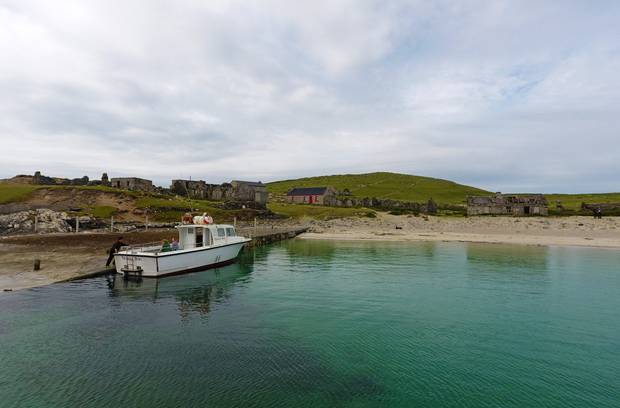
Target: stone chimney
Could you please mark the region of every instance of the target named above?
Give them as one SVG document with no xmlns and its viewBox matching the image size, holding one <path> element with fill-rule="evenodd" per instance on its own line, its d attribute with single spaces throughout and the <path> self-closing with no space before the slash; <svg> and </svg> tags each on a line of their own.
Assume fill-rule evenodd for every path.
<svg viewBox="0 0 620 408">
<path fill-rule="evenodd" d="M 110 186 L 110 184 L 108 176 L 106 172 L 105 171 L 102 175 L 101 180 L 101 184 L 105 186 Z"/>
</svg>

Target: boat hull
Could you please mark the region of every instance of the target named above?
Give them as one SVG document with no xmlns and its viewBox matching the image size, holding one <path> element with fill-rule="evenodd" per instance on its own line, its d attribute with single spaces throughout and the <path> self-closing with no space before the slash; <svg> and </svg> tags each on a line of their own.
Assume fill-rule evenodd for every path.
<svg viewBox="0 0 620 408">
<path fill-rule="evenodd" d="M 241 241 L 239 242 L 210 247 L 197 248 L 185 251 L 177 251 L 154 254 L 137 254 L 125 252 L 120 252 L 115 255 L 116 271 L 121 274 L 138 274 L 144 277 L 158 277 L 189 272 L 211 268 L 227 264 L 234 262 L 243 246 L 248 241 Z"/>
</svg>

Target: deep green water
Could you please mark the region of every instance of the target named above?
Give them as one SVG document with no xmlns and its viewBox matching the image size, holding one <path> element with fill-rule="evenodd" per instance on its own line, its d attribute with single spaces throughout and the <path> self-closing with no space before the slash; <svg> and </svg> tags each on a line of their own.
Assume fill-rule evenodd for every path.
<svg viewBox="0 0 620 408">
<path fill-rule="evenodd" d="M 226 407 L 230 406 L 327 407 L 620 407 L 620 251 L 593 249 L 525 247 L 452 243 L 369 243 L 294 241 L 245 253 L 239 263 L 220 269 L 139 283 L 99 278 L 0 295 L 0 407 Z"/>
</svg>

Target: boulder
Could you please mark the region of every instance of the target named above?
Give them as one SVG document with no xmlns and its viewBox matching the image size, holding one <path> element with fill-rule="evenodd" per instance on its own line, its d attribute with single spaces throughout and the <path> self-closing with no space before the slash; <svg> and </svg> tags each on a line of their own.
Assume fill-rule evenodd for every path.
<svg viewBox="0 0 620 408">
<path fill-rule="evenodd" d="M 35 219 L 37 220 L 36 225 L 38 233 L 69 232 L 73 230 L 67 221 L 68 217 L 66 213 L 53 211 L 48 209 L 36 209 L 38 210 L 24 211 L 4 215 L 0 215 L 0 234 L 25 233 L 33 233 L 35 228 Z"/>
</svg>

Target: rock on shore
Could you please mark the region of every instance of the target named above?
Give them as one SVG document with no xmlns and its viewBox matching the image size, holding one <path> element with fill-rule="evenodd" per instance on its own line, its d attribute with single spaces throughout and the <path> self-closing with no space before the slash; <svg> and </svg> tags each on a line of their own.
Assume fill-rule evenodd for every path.
<svg viewBox="0 0 620 408">
<path fill-rule="evenodd" d="M 69 218 L 67 214 L 63 212 L 58 212 L 47 209 L 36 209 L 38 210 L 24 211 L 4 215 L 0 215 L 0 234 L 30 233 L 34 232 L 35 222 L 35 216 L 37 219 L 37 232 L 43 233 L 64 232 L 68 232 L 72 231 L 71 225 L 67 222 Z"/>
</svg>

